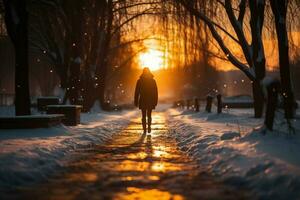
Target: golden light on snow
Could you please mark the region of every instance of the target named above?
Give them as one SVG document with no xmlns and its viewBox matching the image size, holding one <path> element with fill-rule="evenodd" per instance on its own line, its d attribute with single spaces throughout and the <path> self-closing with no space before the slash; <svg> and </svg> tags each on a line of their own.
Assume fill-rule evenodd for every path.
<svg viewBox="0 0 300 200">
<path fill-rule="evenodd" d="M 139 55 L 139 59 L 140 67 L 145 68 L 143 67 L 148 67 L 151 71 L 155 71 L 164 68 L 164 53 L 158 50 L 150 49 L 145 52 L 144 52 Z"/>
<path fill-rule="evenodd" d="M 127 193 L 125 194 L 119 194 L 113 199 L 128 200 L 134 199 L 145 200 L 155 200 L 153 199 L 168 200 L 172 199 L 175 200 L 183 200 L 184 198 L 180 195 L 172 194 L 169 192 L 156 189 L 144 189 L 133 187 L 127 187 Z"/>
</svg>

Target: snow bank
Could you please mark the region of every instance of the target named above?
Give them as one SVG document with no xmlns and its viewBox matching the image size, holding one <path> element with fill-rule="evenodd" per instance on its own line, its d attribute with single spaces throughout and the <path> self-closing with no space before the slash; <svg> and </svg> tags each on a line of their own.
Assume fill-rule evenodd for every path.
<svg viewBox="0 0 300 200">
<path fill-rule="evenodd" d="M 47 178 L 52 173 L 57 170 L 62 166 L 62 162 L 74 149 L 86 147 L 104 142 L 108 139 L 115 133 L 119 132 L 122 128 L 126 127 L 132 117 L 138 112 L 134 111 L 127 112 L 99 113 L 82 114 L 81 118 L 82 124 L 78 126 L 74 127 L 59 126 L 47 129 L 12 130 L 0 130 L 0 188 L 7 188 L 16 186 L 20 186 L 37 182 Z"/>
<path fill-rule="evenodd" d="M 179 148 L 184 151 L 197 160 L 199 164 L 215 175 L 221 177 L 224 181 L 237 187 L 249 189 L 255 195 L 261 199 L 300 199 L 300 193 L 300 123 L 297 119 L 293 121 L 293 126 L 297 134 L 293 135 L 289 134 L 286 122 L 280 119 L 276 121 L 274 132 L 270 132 L 265 135 L 261 134 L 261 129 L 253 129 L 253 127 L 261 127 L 263 123 L 263 119 L 253 119 L 253 110 L 247 109 L 233 109 L 221 114 L 209 113 L 195 113 L 191 111 L 183 111 L 172 109 L 168 111 L 168 121 L 170 129 L 170 134 L 176 138 Z"/>
</svg>

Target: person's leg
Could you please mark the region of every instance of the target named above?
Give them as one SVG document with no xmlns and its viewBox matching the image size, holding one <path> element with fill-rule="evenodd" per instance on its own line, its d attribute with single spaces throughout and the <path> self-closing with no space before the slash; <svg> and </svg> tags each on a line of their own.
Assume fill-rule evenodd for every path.
<svg viewBox="0 0 300 200">
<path fill-rule="evenodd" d="M 147 111 L 148 125 L 148 133 L 151 133 L 151 127 L 152 119 L 151 115 L 152 113 L 152 109 L 148 109 Z"/>
<path fill-rule="evenodd" d="M 146 133 L 147 132 L 146 127 L 146 109 L 142 109 L 142 125 L 144 133 Z"/>
</svg>

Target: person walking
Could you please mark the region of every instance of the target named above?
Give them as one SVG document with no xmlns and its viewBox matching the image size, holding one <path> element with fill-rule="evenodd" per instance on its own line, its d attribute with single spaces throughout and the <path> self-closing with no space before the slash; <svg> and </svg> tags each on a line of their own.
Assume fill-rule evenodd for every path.
<svg viewBox="0 0 300 200">
<path fill-rule="evenodd" d="M 142 123 L 144 134 L 146 134 L 147 130 L 147 126 L 146 122 L 148 122 L 148 133 L 151 133 L 151 129 L 152 117 L 151 118 L 152 110 L 157 106 L 158 98 L 158 94 L 157 85 L 153 75 L 149 69 L 150 68 L 144 68 L 142 73 L 136 84 L 135 92 L 134 101 L 135 106 L 142 110 Z M 147 121 L 146 119 L 147 116 Z"/>
</svg>

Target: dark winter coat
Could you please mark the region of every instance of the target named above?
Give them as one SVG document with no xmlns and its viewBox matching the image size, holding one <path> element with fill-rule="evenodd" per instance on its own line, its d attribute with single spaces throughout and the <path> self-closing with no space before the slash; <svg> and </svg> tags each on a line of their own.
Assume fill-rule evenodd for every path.
<svg viewBox="0 0 300 200">
<path fill-rule="evenodd" d="M 138 109 L 153 109 L 156 107 L 158 99 L 158 92 L 156 82 L 153 78 L 153 76 L 150 72 L 150 74 L 142 74 L 137 82 L 135 90 L 135 95 L 134 104 L 140 108 Z"/>
</svg>

